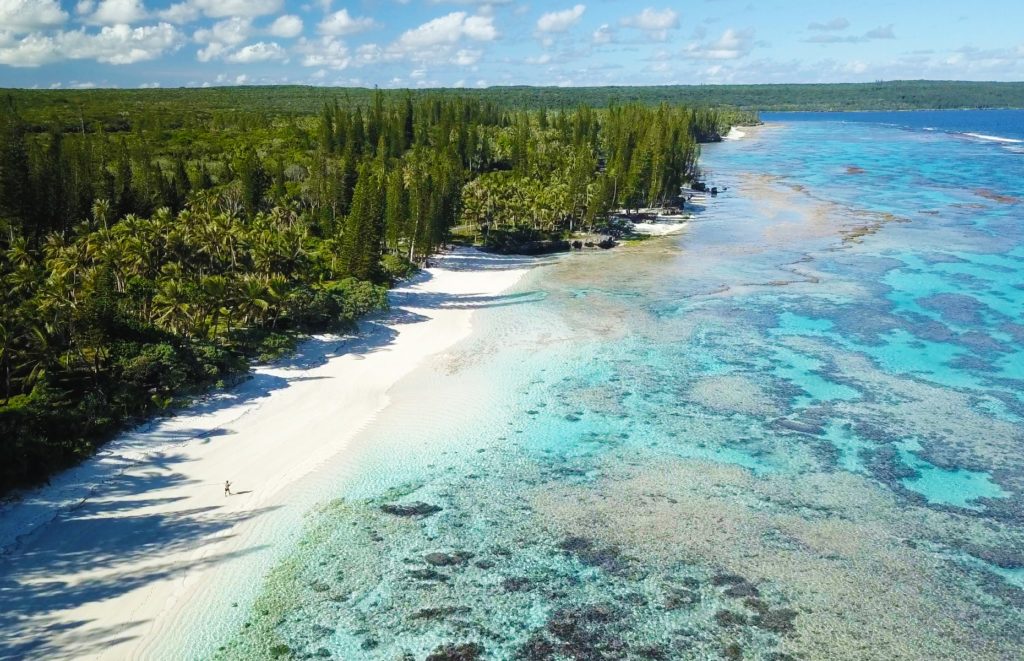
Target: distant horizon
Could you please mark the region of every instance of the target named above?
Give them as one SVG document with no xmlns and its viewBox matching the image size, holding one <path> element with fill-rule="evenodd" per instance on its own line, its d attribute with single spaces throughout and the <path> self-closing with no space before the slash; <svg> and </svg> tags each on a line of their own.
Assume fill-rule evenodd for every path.
<svg viewBox="0 0 1024 661">
<path fill-rule="evenodd" d="M 298 88 L 332 90 L 343 89 L 355 89 L 369 91 L 379 90 L 390 92 L 410 91 L 415 92 L 425 92 L 438 90 L 471 92 L 485 90 L 527 88 L 532 89 L 640 89 L 665 88 L 691 88 L 714 87 L 718 88 L 819 86 L 865 86 L 910 83 L 978 84 L 1008 86 L 1015 85 L 1024 85 L 1024 80 L 1005 80 L 936 79 L 921 78 L 917 79 L 899 79 L 853 82 L 832 81 L 828 82 L 765 82 L 743 83 L 680 83 L 656 84 L 550 85 L 522 83 L 498 84 L 472 88 L 448 86 L 426 87 L 384 87 L 377 85 L 320 85 L 304 83 L 248 83 L 239 85 L 225 84 L 203 86 L 129 87 L 112 86 L 107 87 L 51 88 L 0 85 L 0 89 L 7 90 L 53 92 L 124 91 L 153 92 L 179 90 L 212 90 L 274 88 Z"/>
</svg>

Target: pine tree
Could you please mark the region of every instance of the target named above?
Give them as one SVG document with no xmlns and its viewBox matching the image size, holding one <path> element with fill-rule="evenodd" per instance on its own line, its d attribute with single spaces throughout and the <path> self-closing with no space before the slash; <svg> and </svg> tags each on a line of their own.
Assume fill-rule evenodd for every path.
<svg viewBox="0 0 1024 661">
<path fill-rule="evenodd" d="M 352 116 L 348 137 L 349 142 L 346 148 L 347 153 L 352 153 L 356 155 L 362 155 L 366 150 L 366 137 L 363 116 L 360 108 L 357 107 Z"/>
<path fill-rule="evenodd" d="M 402 116 L 403 137 L 402 150 L 403 152 L 413 146 L 415 142 L 415 126 L 413 102 L 411 93 L 407 92 L 404 100 Z"/>
<path fill-rule="evenodd" d="M 358 180 L 353 195 L 351 209 L 347 217 L 343 234 L 340 259 L 344 271 L 353 277 L 365 280 L 375 279 L 378 275 L 378 266 L 382 236 L 381 229 L 383 222 L 383 197 L 382 176 L 374 163 L 365 162 L 360 166 Z"/>
<path fill-rule="evenodd" d="M 179 154 L 175 160 L 173 178 L 174 187 L 176 196 L 174 210 L 179 210 L 183 207 L 192 188 L 191 180 L 188 175 L 184 158 Z"/>
<path fill-rule="evenodd" d="M 27 229 L 32 209 L 32 187 L 24 125 L 11 106 L 12 102 L 8 100 L 0 117 L 0 219 L 6 218 L 14 221 L 13 225 L 23 230 Z"/>
<path fill-rule="evenodd" d="M 263 203 L 263 199 L 268 187 L 268 177 L 255 151 L 251 148 L 244 151 L 236 166 L 236 175 L 240 183 L 242 205 L 247 215 L 251 216 L 261 209 Z"/>
<path fill-rule="evenodd" d="M 388 173 L 385 206 L 385 241 L 387 248 L 396 252 L 399 250 L 400 241 L 407 231 L 408 221 L 408 196 L 405 189 L 403 172 L 401 167 L 396 167 Z"/>
<path fill-rule="evenodd" d="M 334 120 L 334 112 L 329 106 L 325 106 L 320 118 L 319 133 L 319 145 L 320 149 L 328 153 L 332 153 L 336 151 L 337 147 Z"/>
<path fill-rule="evenodd" d="M 277 158 L 274 163 L 274 167 L 272 175 L 272 185 L 271 196 L 277 202 L 284 202 L 287 196 L 286 179 L 284 168 L 284 158 Z"/>
</svg>

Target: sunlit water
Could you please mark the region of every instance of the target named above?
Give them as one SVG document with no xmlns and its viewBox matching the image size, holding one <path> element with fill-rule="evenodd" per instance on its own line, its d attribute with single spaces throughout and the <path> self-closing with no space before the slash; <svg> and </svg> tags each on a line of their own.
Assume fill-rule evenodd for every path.
<svg viewBox="0 0 1024 661">
<path fill-rule="evenodd" d="M 483 658 L 1011 659 L 1024 653 L 1024 161 L 1012 143 L 972 137 L 969 116 L 909 119 L 898 114 L 879 118 L 783 120 L 753 131 L 745 140 L 708 147 L 702 161 L 711 182 L 728 188 L 680 236 L 648 241 L 610 252 L 571 256 L 533 271 L 515 293 L 476 315 L 474 337 L 399 385 L 387 412 L 367 432 L 371 449 L 359 458 L 360 471 L 337 484 L 333 500 L 310 515 L 303 539 L 269 577 L 245 625 L 220 648 L 224 658 L 283 656 L 349 659 L 423 658 L 444 645 L 478 645 Z M 433 505 L 416 517 L 381 509 L 393 503 Z M 988 136 L 991 120 L 981 114 L 976 132 Z M 1024 112 L 1005 120 L 1022 132 Z"/>
</svg>

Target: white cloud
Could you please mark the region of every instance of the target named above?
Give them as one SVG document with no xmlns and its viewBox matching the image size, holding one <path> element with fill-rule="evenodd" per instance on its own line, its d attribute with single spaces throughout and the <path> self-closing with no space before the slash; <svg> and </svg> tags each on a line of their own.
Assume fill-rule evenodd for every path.
<svg viewBox="0 0 1024 661">
<path fill-rule="evenodd" d="M 61 7 L 57 0 L 0 0 L 0 24 L 4 29 L 16 32 L 23 32 L 62 25 L 68 19 L 68 14 Z"/>
<path fill-rule="evenodd" d="M 344 43 L 333 36 L 328 35 L 316 40 L 301 39 L 296 49 L 299 53 L 304 55 L 302 62 L 302 66 L 338 70 L 346 69 L 351 63 L 352 59 L 347 48 Z"/>
<path fill-rule="evenodd" d="M 283 4 L 283 0 L 191 0 L 192 4 L 206 15 L 213 18 L 230 17 L 255 17 L 274 13 L 280 10 Z"/>
<path fill-rule="evenodd" d="M 318 31 L 322 34 L 338 36 L 348 35 L 358 33 L 367 30 L 374 26 L 373 19 L 366 17 L 353 17 L 348 13 L 347 9 L 342 9 L 326 17 L 318 26 Z"/>
<path fill-rule="evenodd" d="M 536 25 L 539 32 L 551 33 L 552 32 L 564 32 L 580 21 L 585 11 L 586 7 L 582 4 L 578 4 L 571 8 L 559 11 L 545 13 L 538 20 Z"/>
<path fill-rule="evenodd" d="M 70 59 L 89 59 L 104 63 L 119 65 L 155 59 L 167 51 L 178 49 L 184 40 L 183 35 L 173 26 L 167 23 L 133 28 L 127 25 L 104 26 L 98 33 L 90 33 L 83 30 L 59 32 L 54 35 L 30 34 L 9 47 L 0 48 L 0 63 L 18 67 L 30 67 Z"/>
<path fill-rule="evenodd" d="M 178 48 L 184 41 L 183 35 L 173 26 L 167 23 L 160 23 L 156 25 L 133 28 L 126 25 L 105 26 L 98 34 L 87 34 L 83 31 L 62 33 L 62 50 L 70 59 L 94 59 L 100 62 L 114 64 L 127 64 L 154 59 L 166 51 Z"/>
<path fill-rule="evenodd" d="M 461 66 L 470 66 L 476 64 L 480 59 L 484 51 L 477 49 L 459 49 L 456 53 L 452 60 L 452 63 Z"/>
<path fill-rule="evenodd" d="M 592 33 L 592 39 L 595 44 L 606 44 L 614 42 L 615 36 L 614 31 L 608 23 L 602 25 Z"/>
<path fill-rule="evenodd" d="M 493 25 L 493 17 L 470 16 L 465 12 L 454 12 L 447 15 L 434 19 L 415 28 L 408 30 L 401 35 L 395 44 L 397 48 L 407 51 L 415 51 L 445 44 L 454 44 L 464 37 L 479 41 L 490 41 L 497 38 L 497 32 Z"/>
<path fill-rule="evenodd" d="M 154 89 L 162 87 L 160 82 L 151 82 L 149 83 L 143 83 L 139 85 L 139 89 Z"/>
<path fill-rule="evenodd" d="M 91 24 L 110 25 L 135 23 L 144 20 L 147 16 L 147 12 L 141 0 L 101 0 L 94 13 L 86 21 Z"/>
<path fill-rule="evenodd" d="M 5 64 L 14 67 L 33 67 L 61 60 L 63 58 L 57 49 L 54 40 L 50 37 L 35 32 L 19 40 L 13 45 L 0 48 L 0 64 Z"/>
<path fill-rule="evenodd" d="M 217 22 L 210 27 L 195 31 L 193 38 L 196 42 L 207 45 L 197 52 L 197 59 L 202 62 L 208 62 L 216 58 L 224 56 L 230 49 L 248 39 L 252 32 L 252 18 L 235 17 Z"/>
<path fill-rule="evenodd" d="M 234 45 L 243 41 L 249 37 L 252 31 L 252 21 L 248 18 L 236 17 L 220 21 L 212 25 L 210 29 L 197 30 L 194 35 L 195 40 L 202 43 L 219 42 L 229 45 Z"/>
<path fill-rule="evenodd" d="M 826 22 L 813 22 L 808 25 L 808 30 L 817 31 L 839 31 L 844 30 L 850 26 L 850 23 L 846 18 L 838 17 Z"/>
<path fill-rule="evenodd" d="M 691 43 L 683 51 L 683 56 L 692 59 L 715 60 L 729 60 L 744 57 L 750 53 L 754 45 L 754 31 L 749 29 L 739 31 L 729 28 L 716 41 L 708 43 Z"/>
<path fill-rule="evenodd" d="M 377 44 L 371 43 L 361 45 L 356 49 L 355 60 L 354 64 L 361 66 L 369 65 L 379 62 L 383 57 L 383 50 Z"/>
<path fill-rule="evenodd" d="M 366 65 L 373 64 L 380 61 L 383 56 L 383 51 L 376 43 L 367 43 L 356 47 L 355 60 L 357 65 Z"/>
<path fill-rule="evenodd" d="M 157 14 L 160 18 L 166 21 L 177 24 L 185 24 L 196 20 L 200 14 L 199 8 L 189 2 L 179 2 L 171 5 L 165 9 L 158 11 Z"/>
<path fill-rule="evenodd" d="M 79 0 L 76 5 L 75 12 L 79 15 L 87 15 L 93 12 L 95 5 L 95 0 Z"/>
<path fill-rule="evenodd" d="M 463 30 L 465 35 L 472 39 L 480 41 L 491 41 L 497 38 L 498 34 L 493 25 L 493 17 L 477 15 L 466 18 Z"/>
<path fill-rule="evenodd" d="M 275 42 L 258 42 L 253 44 L 248 45 L 225 57 L 225 61 L 236 63 L 249 63 L 264 62 L 272 60 L 287 60 L 287 52 L 280 45 Z"/>
<path fill-rule="evenodd" d="M 283 38 L 293 38 L 298 36 L 302 33 L 303 27 L 303 22 L 300 17 L 293 15 L 282 15 L 275 20 L 270 27 L 269 31 L 271 35 Z"/>
<path fill-rule="evenodd" d="M 667 31 L 679 28 L 679 14 L 670 8 L 659 10 L 651 8 L 646 8 L 638 14 L 624 18 L 620 22 L 623 26 L 634 28 L 648 32 L 649 36 L 654 39 L 663 40 L 667 38 Z"/>
</svg>

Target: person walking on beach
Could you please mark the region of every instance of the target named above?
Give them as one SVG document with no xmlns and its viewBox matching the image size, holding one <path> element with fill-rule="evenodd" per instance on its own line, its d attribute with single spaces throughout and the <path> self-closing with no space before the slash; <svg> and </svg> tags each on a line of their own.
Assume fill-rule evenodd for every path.
<svg viewBox="0 0 1024 661">
<path fill-rule="evenodd" d="M 224 496 L 228 496 L 232 495 L 230 488 L 231 484 L 231 482 L 229 481 L 225 481 L 224 488 Z"/>
</svg>

